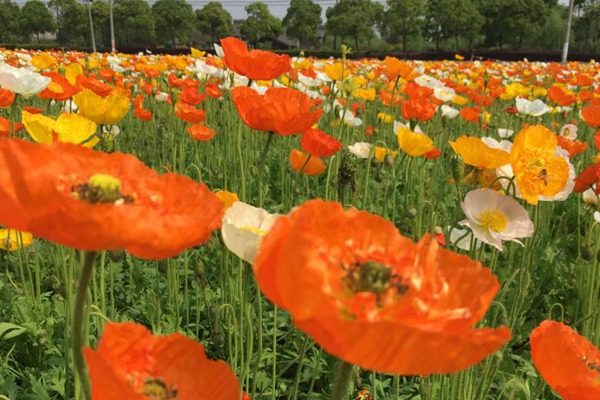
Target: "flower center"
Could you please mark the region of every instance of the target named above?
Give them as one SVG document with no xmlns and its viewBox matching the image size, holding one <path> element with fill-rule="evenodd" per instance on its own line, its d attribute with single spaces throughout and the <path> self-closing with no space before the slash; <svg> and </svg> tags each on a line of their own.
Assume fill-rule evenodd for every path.
<svg viewBox="0 0 600 400">
<path fill-rule="evenodd" d="M 482 226 L 487 230 L 491 230 L 496 232 L 500 232 L 504 230 L 507 226 L 508 220 L 505 214 L 498 210 L 486 210 L 478 216 L 478 223 Z"/>
<path fill-rule="evenodd" d="M 113 203 L 117 204 L 128 203 L 132 203 L 134 199 L 132 196 L 124 196 L 121 192 L 121 184 L 120 180 L 109 175 L 99 174 L 95 174 L 90 177 L 87 183 L 78 184 L 71 187 L 71 195 L 76 199 L 87 202 L 91 204 L 104 203 Z"/>
<path fill-rule="evenodd" d="M 48 86 L 47 88 L 51 91 L 55 93 L 63 93 L 64 91 L 61 85 L 55 82 L 51 82 Z"/>
<path fill-rule="evenodd" d="M 259 229 L 259 228 L 247 225 L 243 226 L 240 228 L 244 230 L 250 231 L 261 236 L 265 236 L 268 232 L 264 230 Z"/>
<path fill-rule="evenodd" d="M 152 400 L 175 400 L 178 398 L 178 394 L 177 390 L 173 384 L 168 387 L 161 378 L 149 378 L 143 381 L 141 390 L 141 394 Z"/>
<path fill-rule="evenodd" d="M 355 263 L 349 267 L 343 266 L 344 269 L 348 274 L 342 278 L 342 283 L 350 292 L 354 294 L 363 292 L 375 294 L 377 300 L 378 306 L 381 306 L 381 297 L 389 290 L 395 290 L 397 294 L 402 295 L 408 290 L 408 286 L 402 283 L 402 278 L 392 272 L 391 268 L 383 264 L 373 261 L 369 261 L 362 263 Z"/>
</svg>

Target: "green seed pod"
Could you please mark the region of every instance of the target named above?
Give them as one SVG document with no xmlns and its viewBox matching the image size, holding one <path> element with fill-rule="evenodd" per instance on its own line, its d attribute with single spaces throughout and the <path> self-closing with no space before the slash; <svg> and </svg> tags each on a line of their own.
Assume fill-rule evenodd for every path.
<svg viewBox="0 0 600 400">
<path fill-rule="evenodd" d="M 586 261 L 590 261 L 592 260 L 594 255 L 592 250 L 591 247 L 587 246 L 585 247 L 583 247 L 581 251 L 581 255 L 582 259 Z"/>
<path fill-rule="evenodd" d="M 197 278 L 201 279 L 204 277 L 205 271 L 205 266 L 203 262 L 204 261 L 199 260 L 195 266 L 194 269 Z"/>
<path fill-rule="evenodd" d="M 418 210 L 416 208 L 412 207 L 408 209 L 405 214 L 406 218 L 410 219 L 414 219 L 417 215 L 418 214 Z"/>
<path fill-rule="evenodd" d="M 464 175 L 465 169 L 465 168 L 464 164 L 461 158 L 457 155 L 453 155 L 451 158 L 451 166 L 452 176 L 455 181 L 457 183 L 461 181 Z"/>
<path fill-rule="evenodd" d="M 211 338 L 213 342 L 216 346 L 221 347 L 224 345 L 225 341 L 225 337 L 224 333 L 220 330 L 213 330 L 211 334 Z"/>
</svg>

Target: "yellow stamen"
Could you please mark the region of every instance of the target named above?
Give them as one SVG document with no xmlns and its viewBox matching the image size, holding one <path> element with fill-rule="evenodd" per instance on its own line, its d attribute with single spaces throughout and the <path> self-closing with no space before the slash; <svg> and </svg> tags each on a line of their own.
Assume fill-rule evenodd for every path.
<svg viewBox="0 0 600 400">
<path fill-rule="evenodd" d="M 501 232 L 507 227 L 508 220 L 505 214 L 498 210 L 487 210 L 479 215 L 478 220 L 481 226 L 487 230 L 491 230 L 497 232 Z"/>
</svg>

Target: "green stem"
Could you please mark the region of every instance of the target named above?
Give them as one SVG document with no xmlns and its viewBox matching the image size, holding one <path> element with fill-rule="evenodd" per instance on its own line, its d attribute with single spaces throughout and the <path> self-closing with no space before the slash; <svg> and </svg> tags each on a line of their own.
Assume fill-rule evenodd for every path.
<svg viewBox="0 0 600 400">
<path fill-rule="evenodd" d="M 93 274 L 94 263 L 97 253 L 93 251 L 85 252 L 83 267 L 80 276 L 75 299 L 72 333 L 73 357 L 74 367 L 77 376 L 83 388 L 85 400 L 91 400 L 91 393 L 90 384 L 83 352 L 85 317 L 84 319 L 85 312 L 84 311 L 87 295 L 88 288 Z"/>
<path fill-rule="evenodd" d="M 340 360 L 340 363 L 335 381 L 334 386 L 332 393 L 331 400 L 348 400 L 348 395 L 349 387 L 352 375 L 353 365 L 344 361 Z"/>
<path fill-rule="evenodd" d="M 266 157 L 268 150 L 275 135 L 273 132 L 269 132 L 267 140 L 265 146 L 260 154 L 258 162 L 258 197 L 259 207 L 263 207 L 263 199 L 262 184 L 263 172 L 266 161 Z"/>
</svg>

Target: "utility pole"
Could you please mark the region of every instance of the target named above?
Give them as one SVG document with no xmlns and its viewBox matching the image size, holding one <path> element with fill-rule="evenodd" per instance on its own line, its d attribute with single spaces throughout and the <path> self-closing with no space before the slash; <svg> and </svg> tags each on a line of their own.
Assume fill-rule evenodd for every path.
<svg viewBox="0 0 600 400">
<path fill-rule="evenodd" d="M 574 0 L 570 0 L 569 3 L 568 13 L 567 20 L 565 35 L 565 37 L 563 47 L 561 61 L 562 63 L 566 63 L 568 54 L 569 42 L 571 27 L 572 17 L 574 5 Z"/>
<path fill-rule="evenodd" d="M 115 35 L 114 29 L 113 10 L 113 0 L 109 0 L 109 10 L 110 30 L 111 50 L 112 54 L 116 52 Z"/>
<path fill-rule="evenodd" d="M 93 24 L 92 13 L 91 8 L 92 0 L 87 0 L 88 4 L 88 10 L 90 29 L 91 35 L 92 47 L 94 54 L 96 51 L 96 47 L 94 31 Z"/>
</svg>

